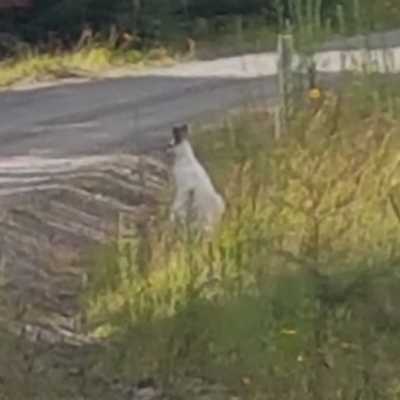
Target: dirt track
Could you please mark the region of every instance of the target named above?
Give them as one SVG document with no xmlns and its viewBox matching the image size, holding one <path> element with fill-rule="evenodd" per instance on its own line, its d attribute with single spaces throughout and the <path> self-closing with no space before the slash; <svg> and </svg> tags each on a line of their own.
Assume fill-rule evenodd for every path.
<svg viewBox="0 0 400 400">
<path fill-rule="evenodd" d="M 0 162 L 0 176 L 1 216 L 0 223 L 1 267 L 6 278 L 5 295 L 9 315 L 17 323 L 50 323 L 57 321 L 58 326 L 72 328 L 71 324 L 79 309 L 78 299 L 83 273 L 82 258 L 90 248 L 115 238 L 118 212 L 124 210 L 139 218 L 156 206 L 164 191 L 167 178 L 167 170 L 163 163 L 150 157 L 121 156 L 50 160 L 26 157 Z"/>
</svg>

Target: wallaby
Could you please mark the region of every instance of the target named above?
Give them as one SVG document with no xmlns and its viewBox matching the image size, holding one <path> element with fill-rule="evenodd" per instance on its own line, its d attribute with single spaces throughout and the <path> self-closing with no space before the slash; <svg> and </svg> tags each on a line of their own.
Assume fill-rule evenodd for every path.
<svg viewBox="0 0 400 400">
<path fill-rule="evenodd" d="M 174 159 L 172 171 L 176 189 L 175 199 L 172 205 L 171 214 L 172 218 L 181 222 L 185 222 L 194 223 L 196 227 L 206 231 L 212 229 L 214 225 L 220 221 L 225 210 L 225 203 L 222 197 L 217 192 L 206 171 L 195 156 L 191 145 L 188 139 L 189 129 L 188 124 L 174 127 L 172 133 L 173 137 L 168 146 L 168 152 L 172 154 Z"/>
</svg>

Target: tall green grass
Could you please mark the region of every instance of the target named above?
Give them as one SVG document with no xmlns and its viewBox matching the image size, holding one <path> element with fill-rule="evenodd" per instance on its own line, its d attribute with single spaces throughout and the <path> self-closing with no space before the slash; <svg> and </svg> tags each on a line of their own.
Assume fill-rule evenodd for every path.
<svg viewBox="0 0 400 400">
<path fill-rule="evenodd" d="M 144 52 L 134 50 L 120 51 L 116 50 L 104 45 L 100 45 L 78 51 L 66 52 L 57 55 L 45 54 L 37 54 L 34 52 L 30 52 L 15 59 L 7 60 L 0 64 L 0 87 L 5 87 L 22 82 L 31 83 L 69 78 L 88 78 L 106 73 L 109 71 L 124 67 L 139 71 L 145 68 L 169 65 L 174 63 L 185 56 L 180 54 L 171 52 L 165 48 L 157 48 Z"/>
<path fill-rule="evenodd" d="M 349 85 L 339 94 L 325 92 L 320 99 L 305 99 L 303 92 L 289 93 L 295 105 L 291 113 L 286 136 L 277 142 L 274 138 L 273 118 L 265 112 L 250 111 L 226 121 L 224 127 L 199 134 L 195 139 L 196 152 L 208 168 L 227 200 L 228 208 L 224 219 L 212 237 L 197 239 L 185 233 L 177 234 L 161 218 L 158 225 L 149 227 L 149 238 L 138 244 L 150 249 L 144 270 L 132 262 L 130 274 L 120 271 L 113 255 L 105 262 L 97 263 L 90 276 L 87 295 L 88 316 L 96 335 L 110 345 L 110 351 L 103 354 L 100 373 L 117 377 L 128 383 L 135 377 L 154 375 L 169 396 L 221 398 L 354 399 L 399 398 L 397 330 L 400 316 L 397 306 L 400 265 L 400 226 L 398 200 L 400 133 L 399 105 L 400 95 L 395 89 L 397 78 L 382 79 L 379 75 L 358 74 L 353 76 Z M 307 57 L 312 55 L 318 44 L 314 38 L 330 36 L 330 21 L 319 20 L 321 2 L 309 0 L 292 4 L 296 47 Z M 338 22 L 345 33 L 344 12 L 340 7 L 337 11 Z M 357 2 L 353 2 L 354 13 L 358 13 Z"/>
<path fill-rule="evenodd" d="M 377 83 L 370 89 L 357 79 L 341 96 L 327 93 L 325 101 L 317 110 L 306 101 L 290 125 L 290 135 L 278 142 L 274 140 L 271 119 L 267 113 L 249 113 L 229 120 L 223 128 L 204 132 L 195 139 L 195 146 L 199 157 L 207 166 L 228 202 L 228 209 L 223 221 L 213 236 L 202 240 L 174 233 L 164 221 L 150 228 L 150 252 L 144 272 L 139 273 L 133 261 L 131 275 L 122 274 L 114 258 L 96 264 L 90 275 L 88 293 L 88 313 L 94 332 L 105 341 L 110 341 L 110 350 L 102 359 L 102 372 L 129 382 L 134 377 L 155 375 L 171 393 L 197 398 L 193 380 L 199 379 L 212 398 L 226 393 L 243 398 L 294 398 L 299 399 L 396 398 L 399 388 L 397 358 L 400 354 L 397 338 L 400 314 L 397 304 L 400 267 L 400 225 L 393 206 L 397 202 L 396 187 L 399 175 L 399 144 L 400 122 L 397 105 L 399 97 Z"/>
</svg>

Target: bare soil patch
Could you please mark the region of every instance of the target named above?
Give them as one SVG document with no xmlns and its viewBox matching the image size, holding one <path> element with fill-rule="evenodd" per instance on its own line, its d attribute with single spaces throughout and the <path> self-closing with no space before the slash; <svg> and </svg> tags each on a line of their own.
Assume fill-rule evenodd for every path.
<svg viewBox="0 0 400 400">
<path fill-rule="evenodd" d="M 42 326 L 42 337 L 52 341 L 58 337 L 71 340 L 78 332 L 75 324 L 79 309 L 79 298 L 84 270 L 83 259 L 88 251 L 108 242 L 116 236 L 118 213 L 123 210 L 129 212 L 138 221 L 158 206 L 165 190 L 168 176 L 166 167 L 162 161 L 145 156 L 119 155 L 103 157 L 98 156 L 59 160 L 40 158 L 17 158 L 0 161 L 0 245 L 2 274 L 5 280 L 2 294 L 4 299 L 3 310 L 9 324 L 17 331 L 27 326 L 33 335 L 38 326 Z"/>
</svg>

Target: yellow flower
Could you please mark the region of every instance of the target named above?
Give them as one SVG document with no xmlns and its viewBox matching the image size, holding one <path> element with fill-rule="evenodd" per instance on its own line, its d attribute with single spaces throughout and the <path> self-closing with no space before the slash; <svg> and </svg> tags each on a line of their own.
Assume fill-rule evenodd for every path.
<svg viewBox="0 0 400 400">
<path fill-rule="evenodd" d="M 297 361 L 299 362 L 303 362 L 304 360 L 304 358 L 302 354 L 299 354 L 297 357 Z"/>
<path fill-rule="evenodd" d="M 308 95 L 310 99 L 319 99 L 321 96 L 321 92 L 318 88 L 314 88 L 314 89 L 309 90 Z"/>
</svg>

